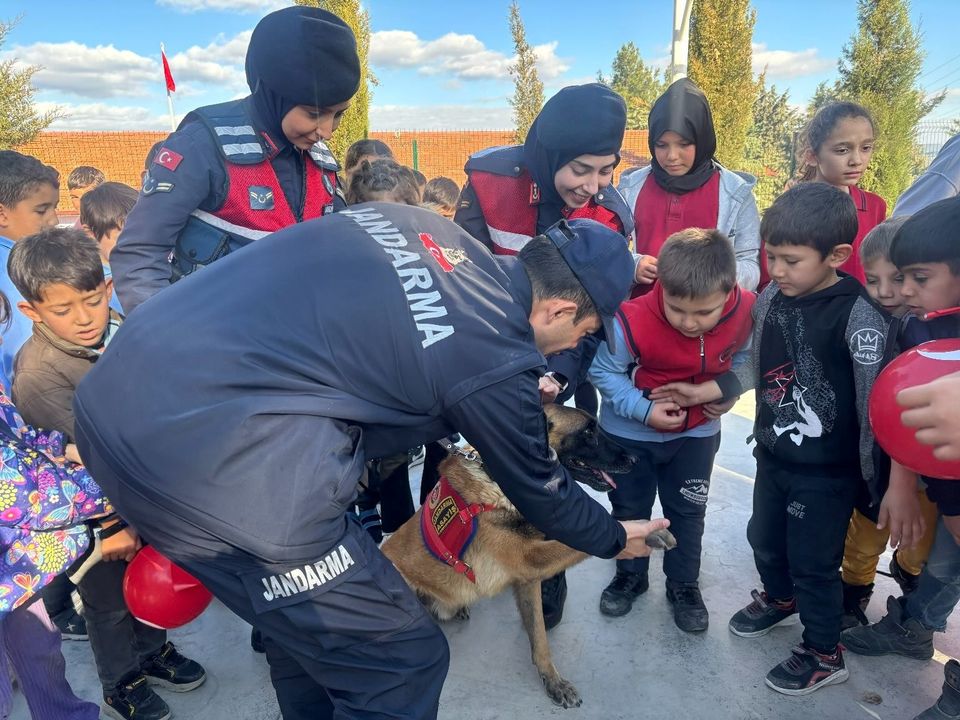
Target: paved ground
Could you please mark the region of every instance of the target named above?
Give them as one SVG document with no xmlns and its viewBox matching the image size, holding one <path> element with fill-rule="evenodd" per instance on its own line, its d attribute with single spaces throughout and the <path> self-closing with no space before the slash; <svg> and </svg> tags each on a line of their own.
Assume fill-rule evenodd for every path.
<svg viewBox="0 0 960 720">
<path fill-rule="evenodd" d="M 509 594 L 478 605 L 467 622 L 445 624 L 452 657 L 439 717 L 478 720 L 497 718 L 607 720 L 642 718 L 708 720 L 804 720 L 811 718 L 858 720 L 910 720 L 939 694 L 944 655 L 928 663 L 898 658 L 864 658 L 847 654 L 851 680 L 804 698 L 787 698 L 770 691 L 763 683 L 764 674 L 787 655 L 800 636 L 799 627 L 780 629 L 763 638 L 748 640 L 730 635 L 725 623 L 746 601 L 758 581 L 744 533 L 750 510 L 754 464 L 744 440 L 752 423 L 734 413 L 724 419 L 724 437 L 710 493 L 701 584 L 711 615 L 711 628 L 701 636 L 689 636 L 675 628 L 664 596 L 658 559 L 651 566 L 651 589 L 625 618 L 608 619 L 597 611 L 598 594 L 613 574 L 613 561 L 592 559 L 568 571 L 569 594 L 563 623 L 549 634 L 559 672 L 577 686 L 584 700 L 581 709 L 562 710 L 549 703 L 530 660 L 527 642 Z M 271 720 L 279 717 L 263 658 L 248 649 L 249 628 L 216 603 L 195 624 L 171 633 L 178 646 L 205 665 L 210 679 L 199 690 L 183 695 L 165 695 L 177 718 L 212 720 Z M 69 679 L 80 696 L 96 699 L 99 690 L 87 643 L 65 643 Z M 881 577 L 868 617 L 879 619 L 885 597 L 896 589 L 891 580 Z M 960 655 L 956 634 L 937 635 L 937 648 L 948 656 Z M 26 720 L 28 714 L 20 698 L 11 717 Z M 749 401 L 737 409 L 744 416 L 751 416 Z"/>
</svg>

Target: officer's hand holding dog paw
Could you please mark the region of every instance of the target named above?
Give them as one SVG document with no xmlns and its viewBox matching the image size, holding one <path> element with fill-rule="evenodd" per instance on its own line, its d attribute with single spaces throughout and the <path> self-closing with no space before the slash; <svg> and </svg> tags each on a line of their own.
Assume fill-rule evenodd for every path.
<svg viewBox="0 0 960 720">
<path fill-rule="evenodd" d="M 647 543 L 647 539 L 650 535 L 666 529 L 670 524 L 669 520 L 662 518 L 657 519 L 645 520 L 620 521 L 626 531 L 627 537 L 626 545 L 616 559 L 629 559 L 649 556 L 654 548 Z"/>
</svg>

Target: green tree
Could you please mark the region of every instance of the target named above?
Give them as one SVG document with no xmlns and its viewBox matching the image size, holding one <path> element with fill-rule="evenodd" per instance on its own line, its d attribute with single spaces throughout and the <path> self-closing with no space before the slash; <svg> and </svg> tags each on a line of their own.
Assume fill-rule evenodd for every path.
<svg viewBox="0 0 960 720">
<path fill-rule="evenodd" d="M 514 80 L 514 94 L 509 101 L 513 111 L 515 127 L 514 137 L 516 143 L 523 143 L 529 129 L 544 103 L 543 83 L 539 78 L 536 66 L 536 55 L 527 41 L 518 3 L 514 0 L 509 8 L 509 23 L 515 49 L 516 61 L 509 66 L 509 71 Z"/>
<path fill-rule="evenodd" d="M 619 49 L 612 63 L 612 74 L 609 81 L 598 72 L 598 81 L 606 84 L 623 97 L 627 105 L 627 129 L 646 129 L 650 108 L 655 101 L 665 90 L 668 84 L 665 78 L 665 73 L 645 64 L 636 45 L 632 42 L 628 42 Z"/>
<path fill-rule="evenodd" d="M 877 141 L 872 160 L 861 181 L 862 186 L 882 196 L 890 206 L 910 183 L 918 170 L 918 158 L 922 157 L 915 140 L 918 122 L 943 100 L 943 93 L 928 99 L 918 84 L 924 56 L 920 34 L 909 21 L 909 0 L 858 0 L 858 30 L 845 47 L 840 61 L 837 88 L 841 97 L 860 103 L 869 109 L 874 119 Z"/>
<path fill-rule="evenodd" d="M 361 75 L 359 87 L 331 140 L 327 143 L 335 156 L 343 160 L 347 149 L 353 142 L 366 138 L 369 130 L 369 110 L 372 94 L 371 86 L 377 85 L 376 77 L 369 71 L 368 60 L 370 37 L 370 21 L 369 12 L 363 8 L 359 0 L 296 0 L 298 5 L 319 7 L 337 15 L 350 27 L 356 38 L 358 54 L 360 61 Z"/>
<path fill-rule="evenodd" d="M 753 123 L 747 135 L 745 159 L 745 167 L 755 174 L 757 178 L 754 194 L 761 209 L 768 207 L 782 190 L 794 171 L 793 156 L 794 137 L 801 125 L 802 119 L 799 113 L 789 104 L 789 91 L 780 93 L 774 85 L 767 87 L 765 73 L 761 73 L 757 83 L 759 90 L 753 105 Z"/>
<path fill-rule="evenodd" d="M 0 63 L 0 149 L 8 149 L 28 142 L 62 115 L 58 108 L 39 114 L 34 105 L 33 97 L 35 90 L 31 83 L 33 75 L 42 68 L 36 65 L 18 69 L 16 59 L 9 59 Z M 16 24 L 16 20 L 8 22 L 0 21 L 0 46 L 1 48 L 8 34 Z"/>
<path fill-rule="evenodd" d="M 692 11 L 688 61 L 689 77 L 705 92 L 710 104 L 717 136 L 717 157 L 724 165 L 733 169 L 741 168 L 744 164 L 747 134 L 752 122 L 752 107 L 758 92 L 752 69 L 752 37 L 757 13 L 750 8 L 750 0 L 695 0 Z"/>
</svg>

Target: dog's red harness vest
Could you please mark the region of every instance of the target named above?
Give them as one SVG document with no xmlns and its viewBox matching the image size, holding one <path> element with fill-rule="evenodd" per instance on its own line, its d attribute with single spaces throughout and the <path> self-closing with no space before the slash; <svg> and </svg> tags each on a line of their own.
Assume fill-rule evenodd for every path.
<svg viewBox="0 0 960 720">
<path fill-rule="evenodd" d="M 496 505 L 475 503 L 468 505 L 449 483 L 445 476 L 441 476 L 438 483 L 431 492 L 422 510 L 420 526 L 424 544 L 433 556 L 448 565 L 475 584 L 476 578 L 472 568 L 462 560 L 475 535 L 478 523 L 477 517 L 480 513 L 495 509 Z"/>
<path fill-rule="evenodd" d="M 477 170 L 470 173 L 470 183 L 475 193 L 489 231 L 495 254 L 514 255 L 536 234 L 538 207 L 540 200 L 540 189 L 526 170 L 521 170 L 516 177 L 485 172 Z M 584 218 L 598 221 L 619 233 L 624 234 L 623 222 L 616 212 L 597 203 L 594 197 L 584 207 L 575 209 L 564 208 L 563 214 L 566 219 Z"/>
</svg>

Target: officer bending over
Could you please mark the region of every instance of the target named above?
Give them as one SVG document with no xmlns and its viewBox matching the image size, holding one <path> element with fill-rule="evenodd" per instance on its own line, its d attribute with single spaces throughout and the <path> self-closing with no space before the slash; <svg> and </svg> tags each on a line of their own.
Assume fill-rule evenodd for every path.
<svg viewBox="0 0 960 720">
<path fill-rule="evenodd" d="M 585 334 L 609 327 L 634 278 L 634 263 L 621 235 L 589 219 L 562 223 L 530 242 L 517 257 L 496 257 L 459 227 L 429 210 L 386 203 L 367 203 L 265 237 L 168 289 L 133 313 L 76 392 L 77 441 L 87 465 L 124 517 L 157 549 L 198 577 L 225 605 L 264 633 L 272 677 L 284 718 L 435 718 L 449 659 L 445 637 L 367 534 L 348 516 L 367 457 L 380 457 L 460 431 L 483 455 L 485 467 L 524 516 L 548 536 L 594 556 L 627 558 L 648 554 L 643 538 L 667 521 L 618 522 L 570 478 L 549 447 L 538 387 L 546 355 L 574 347 Z"/>
</svg>

